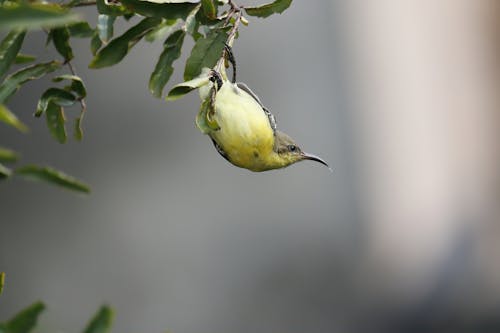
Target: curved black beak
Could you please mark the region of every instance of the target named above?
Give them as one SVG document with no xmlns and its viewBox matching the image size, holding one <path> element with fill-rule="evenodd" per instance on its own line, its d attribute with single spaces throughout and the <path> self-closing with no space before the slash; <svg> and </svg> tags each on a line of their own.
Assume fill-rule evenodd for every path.
<svg viewBox="0 0 500 333">
<path fill-rule="evenodd" d="M 331 171 L 331 169 L 327 163 L 322 159 L 319 157 L 315 155 L 303 152 L 302 155 L 301 153 L 303 159 L 308 160 L 316 161 L 324 165 L 330 169 Z"/>
</svg>

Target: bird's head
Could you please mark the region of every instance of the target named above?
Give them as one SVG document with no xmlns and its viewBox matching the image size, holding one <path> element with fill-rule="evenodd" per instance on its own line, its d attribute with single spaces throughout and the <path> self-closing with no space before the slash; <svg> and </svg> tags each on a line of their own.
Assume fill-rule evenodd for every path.
<svg viewBox="0 0 500 333">
<path fill-rule="evenodd" d="M 315 155 L 304 152 L 297 146 L 293 139 L 286 134 L 280 131 L 276 131 L 275 136 L 275 145 L 274 150 L 276 153 L 276 157 L 281 165 L 281 167 L 285 167 L 294 163 L 305 160 L 310 160 L 318 162 L 324 165 L 329 168 L 328 164 L 324 160 L 319 157 Z"/>
</svg>

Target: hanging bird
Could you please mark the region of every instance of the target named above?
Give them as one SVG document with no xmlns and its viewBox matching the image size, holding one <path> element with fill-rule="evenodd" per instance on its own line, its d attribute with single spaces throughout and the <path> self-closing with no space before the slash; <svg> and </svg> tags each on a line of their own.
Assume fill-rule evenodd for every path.
<svg viewBox="0 0 500 333">
<path fill-rule="evenodd" d="M 204 133 L 208 134 L 218 152 L 233 165 L 253 171 L 258 172 L 274 169 L 283 168 L 300 161 L 309 160 L 316 161 L 328 167 L 327 163 L 319 157 L 302 151 L 290 136 L 276 129 L 275 118 L 268 109 L 264 107 L 257 95 L 244 83 L 235 83 L 235 62 L 231 49 L 226 47 L 228 58 L 233 65 L 233 78 L 232 82 L 227 79 L 225 73 L 221 74 L 212 70 L 209 77 L 212 83 L 200 89 L 200 96 L 204 102 L 202 106 L 202 110 L 198 116 L 197 123 Z M 200 122 L 210 124 L 202 129 Z"/>
</svg>

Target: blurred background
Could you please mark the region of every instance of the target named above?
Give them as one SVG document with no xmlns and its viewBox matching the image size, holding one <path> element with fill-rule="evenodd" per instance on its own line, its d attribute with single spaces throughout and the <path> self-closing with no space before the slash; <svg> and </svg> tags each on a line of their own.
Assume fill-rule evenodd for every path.
<svg viewBox="0 0 500 333">
<path fill-rule="evenodd" d="M 87 40 L 71 42 L 77 56 L 74 64 L 88 86 L 88 111 L 84 124 L 85 141 L 60 145 L 50 137 L 44 121 L 32 117 L 37 101 L 49 81 L 26 84 L 9 105 L 32 130 L 28 136 L 2 125 L 0 143 L 23 153 L 23 161 L 51 165 L 90 183 L 93 193 L 84 197 L 47 185 L 14 180 L 0 184 L 0 271 L 7 272 L 6 287 L 0 301 L 0 318 L 5 319 L 38 299 L 48 304 L 38 332 L 80 332 L 101 303 L 111 304 L 117 313 L 113 332 L 127 333 L 260 332 L 500 332 L 500 2 L 492 0 L 378 1 L 295 1 L 287 11 L 264 20 L 251 18 L 250 27 L 243 27 L 234 48 L 240 76 L 276 115 L 279 128 L 293 136 L 304 150 L 320 155 L 332 165 L 333 173 L 318 163 L 305 162 L 280 170 L 257 174 L 234 167 L 219 156 L 208 139 L 193 124 L 200 98 L 194 93 L 173 104 L 151 97 L 146 85 L 162 46 L 141 42 L 120 65 L 100 70 L 86 69 L 91 57 Z M 22 51 L 53 58 L 53 51 L 44 49 L 45 35 L 33 33 Z M 170 85 L 181 81 L 183 63 L 190 51 L 186 47 Z M 95 11 L 89 7 L 82 12 L 95 21 Z M 120 21 L 118 34 L 127 26 Z"/>
</svg>

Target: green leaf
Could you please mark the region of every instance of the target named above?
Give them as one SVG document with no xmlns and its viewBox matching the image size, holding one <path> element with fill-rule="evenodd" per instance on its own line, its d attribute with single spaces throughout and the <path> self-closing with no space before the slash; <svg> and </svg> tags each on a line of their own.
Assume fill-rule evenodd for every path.
<svg viewBox="0 0 500 333">
<path fill-rule="evenodd" d="M 209 69 L 207 67 L 199 77 L 176 85 L 170 90 L 166 98 L 167 101 L 173 101 L 183 97 L 186 94 L 193 90 L 209 84 L 209 80 L 208 73 Z"/>
<path fill-rule="evenodd" d="M 138 0 L 122 0 L 121 3 L 125 5 L 131 11 L 144 16 L 149 17 L 156 17 L 168 19 L 181 19 L 185 20 L 189 14 L 199 3 L 180 2 L 182 3 L 174 2 L 157 2 Z"/>
<path fill-rule="evenodd" d="M 0 86 L 0 104 L 3 103 L 19 89 L 21 85 L 31 80 L 37 79 L 48 73 L 52 72 L 61 67 L 61 63 L 55 61 L 51 61 L 51 62 L 32 65 L 24 68 L 8 76 Z"/>
<path fill-rule="evenodd" d="M 5 105 L 0 104 L 0 121 L 6 123 L 6 124 L 16 128 L 17 129 L 22 132 L 26 132 L 28 131 L 28 127 L 24 124 L 9 110 L 7 108 Z"/>
<path fill-rule="evenodd" d="M 216 18 L 217 14 L 216 4 L 215 4 L 213 0 L 201 0 L 201 3 L 203 11 L 203 12 L 207 18 L 213 19 Z"/>
<path fill-rule="evenodd" d="M 42 95 L 38 103 L 37 108 L 35 115 L 36 117 L 40 117 L 48 108 L 51 103 L 53 103 L 59 106 L 70 106 L 74 104 L 77 98 L 71 93 L 65 90 L 58 88 L 48 88 Z"/>
<path fill-rule="evenodd" d="M 77 95 L 78 99 L 85 98 L 86 96 L 86 89 L 84 84 L 81 78 L 77 76 L 73 75 L 61 75 L 52 79 L 53 82 L 59 82 L 63 80 L 67 80 L 71 81 L 71 85 L 64 87 L 65 90 L 74 92 Z"/>
<path fill-rule="evenodd" d="M 0 162 L 13 162 L 17 161 L 18 157 L 18 154 L 15 152 L 11 150 L 6 148 L 0 147 Z"/>
<path fill-rule="evenodd" d="M 44 112 L 46 115 L 46 119 L 47 125 L 52 136 L 60 143 L 65 143 L 67 139 L 65 124 L 66 119 L 65 118 L 63 106 L 70 106 L 74 104 L 77 99 L 74 95 L 67 90 L 59 89 L 61 88 L 50 88 L 44 92 L 44 93 L 39 100 L 35 114 L 35 116 L 40 117 Z M 76 79 L 71 82 L 78 82 Z M 70 90 L 71 86 L 66 87 Z M 63 79 L 59 77 L 56 79 Z"/>
<path fill-rule="evenodd" d="M 36 324 L 39 315 L 45 308 L 45 304 L 38 302 L 26 308 L 17 314 L 7 322 L 5 323 L 4 327 L 5 333 L 28 333 L 32 331 Z"/>
<path fill-rule="evenodd" d="M 95 5 L 95 0 L 72 0 L 65 4 L 64 5 L 64 6 L 69 8 L 77 6 L 80 6 Z"/>
<path fill-rule="evenodd" d="M 163 89 L 170 78 L 174 70 L 172 65 L 175 60 L 179 58 L 181 54 L 181 50 L 185 34 L 184 30 L 177 30 L 168 37 L 164 44 L 164 49 L 149 80 L 149 88 L 152 95 L 158 98 L 161 98 Z"/>
<path fill-rule="evenodd" d="M 184 80 L 190 80 L 198 76 L 204 67 L 212 68 L 221 57 L 228 35 L 225 30 L 215 30 L 209 34 L 206 38 L 201 38 L 197 40 L 186 63 L 184 74 Z"/>
<path fill-rule="evenodd" d="M 114 21 L 116 20 L 116 16 L 112 16 L 103 14 L 100 14 L 98 17 L 97 29 L 99 34 L 99 36 L 102 42 L 106 43 L 113 37 L 114 29 L 113 24 L 114 26 Z"/>
<path fill-rule="evenodd" d="M 94 35 L 94 29 L 92 29 L 88 23 L 84 21 L 80 21 L 82 22 L 77 22 L 73 24 L 68 25 L 67 27 L 71 36 L 71 37 L 80 38 L 88 38 Z"/>
<path fill-rule="evenodd" d="M 41 167 L 33 165 L 29 165 L 15 170 L 15 174 L 19 175 L 27 179 L 32 180 L 39 181 L 43 181 L 61 186 L 68 189 L 84 193 L 89 193 L 90 189 L 87 185 L 78 180 L 73 177 L 49 167 Z"/>
<path fill-rule="evenodd" d="M 102 306 L 94 316 L 85 329 L 83 333 L 107 333 L 110 331 L 114 316 L 114 314 L 111 308 L 107 306 Z"/>
<path fill-rule="evenodd" d="M 0 180 L 3 180 L 11 176 L 12 172 L 9 168 L 5 167 L 4 165 L 0 163 Z M 0 332 L 2 331 L 0 325 Z"/>
<path fill-rule="evenodd" d="M 114 16 L 122 16 L 127 14 L 128 12 L 124 6 L 123 5 L 115 4 L 108 4 L 103 0 L 98 0 L 96 1 L 97 9 L 99 14 Z"/>
<path fill-rule="evenodd" d="M 158 25 L 145 35 L 144 39 L 148 42 L 152 42 L 158 39 L 162 39 L 167 37 L 174 30 L 176 25 L 179 21 L 178 19 L 174 19 L 170 20 L 164 20 Z"/>
<path fill-rule="evenodd" d="M 50 33 L 52 37 L 52 40 L 56 49 L 59 53 L 65 60 L 65 62 L 69 61 L 74 58 L 73 52 L 69 43 L 70 34 L 68 29 L 65 27 L 58 28 L 52 29 Z"/>
<path fill-rule="evenodd" d="M 0 44 L 0 78 L 4 75 L 11 65 L 15 60 L 18 53 L 22 45 L 26 32 L 24 31 L 11 31 L 2 41 Z"/>
<path fill-rule="evenodd" d="M 23 64 L 31 62 L 32 62 L 37 59 L 36 58 L 35 56 L 24 54 L 18 53 L 16 56 L 14 64 Z"/>
<path fill-rule="evenodd" d="M 6 273 L 2 272 L 0 274 L 0 295 L 2 294 L 4 286 L 5 280 L 5 274 Z"/>
<path fill-rule="evenodd" d="M 202 10 L 197 13 L 196 18 L 197 23 L 201 26 L 213 27 L 220 24 L 221 26 L 225 24 L 225 19 L 217 19 L 217 17 L 211 18 L 207 17 L 203 11 L 204 10 Z"/>
<path fill-rule="evenodd" d="M 81 141 L 83 138 L 83 132 L 81 124 L 83 119 L 83 111 L 80 116 L 75 119 L 74 126 L 74 137 L 77 141 Z"/>
<path fill-rule="evenodd" d="M 30 30 L 46 28 L 52 28 L 64 25 L 78 21 L 79 17 L 76 13 L 71 12 L 56 4 L 52 3 L 43 3 L 39 2 L 35 3 L 22 2 L 21 4 L 15 4 L 11 2 L 7 5 L 5 4 L 0 7 L 0 30 L 5 29 L 26 29 Z"/>
<path fill-rule="evenodd" d="M 199 26 L 200 24 L 198 20 L 196 19 L 200 8 L 201 8 L 201 5 L 197 5 L 191 12 L 187 17 L 185 21 L 186 32 L 193 36 L 193 38 L 195 41 L 202 37 L 203 37 L 198 31 Z"/>
<path fill-rule="evenodd" d="M 126 31 L 123 35 L 114 39 L 107 45 L 99 51 L 89 65 L 90 68 L 101 68 L 114 65 L 122 60 L 133 46 L 149 31 L 161 22 L 161 19 L 157 18 L 146 18 Z"/>
<path fill-rule="evenodd" d="M 98 51 L 101 47 L 102 46 L 102 42 L 97 31 L 96 31 L 93 36 L 91 40 L 90 47 L 93 57 L 94 55 L 95 57 Z"/>
<path fill-rule="evenodd" d="M 280 14 L 290 6 L 293 0 L 276 0 L 276 1 L 261 6 L 253 7 L 245 7 L 245 10 L 248 15 L 253 16 L 264 18 L 276 13 L 280 13 Z"/>
<path fill-rule="evenodd" d="M 65 143 L 67 139 L 65 124 L 66 119 L 65 118 L 64 112 L 62 107 L 52 101 L 49 101 L 45 110 L 46 116 L 46 122 L 52 136 L 60 143 Z"/>
</svg>

